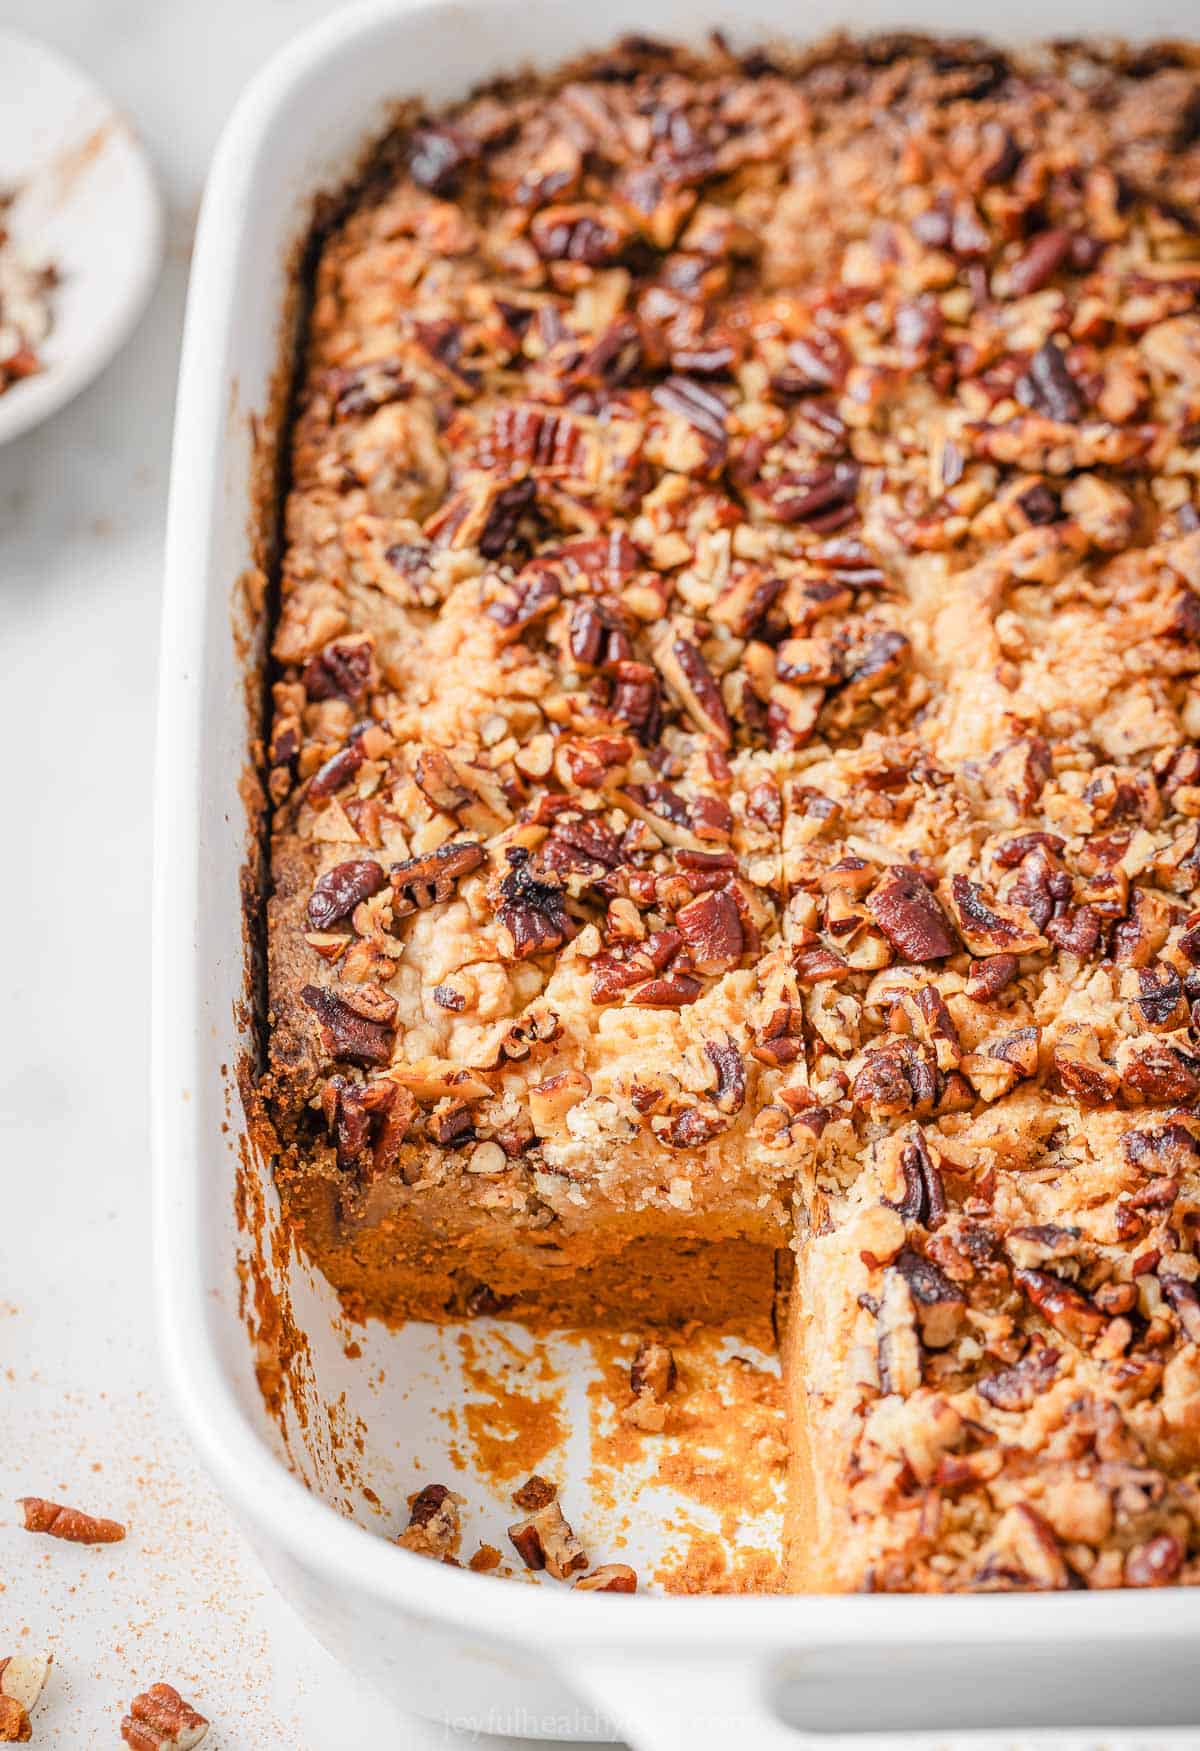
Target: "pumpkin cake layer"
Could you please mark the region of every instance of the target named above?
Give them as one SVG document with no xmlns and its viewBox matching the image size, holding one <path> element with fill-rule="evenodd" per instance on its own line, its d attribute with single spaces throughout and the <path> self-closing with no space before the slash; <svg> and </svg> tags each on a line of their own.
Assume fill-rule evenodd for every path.
<svg viewBox="0 0 1200 1751">
<path fill-rule="evenodd" d="M 1200 79 L 1189 51 L 1059 47 L 1014 60 L 983 45 L 894 38 L 828 44 L 801 60 L 629 42 L 547 80 L 502 84 L 402 131 L 321 247 L 296 413 L 274 661 L 269 1098 L 283 1199 L 305 1245 L 354 1311 L 395 1320 L 506 1311 L 533 1322 L 756 1326 L 787 1302 L 796 1586 L 903 1589 L 1142 1585 L 1194 1579 L 1200 1541 L 1200 1119 L 1200 511 Z"/>
</svg>

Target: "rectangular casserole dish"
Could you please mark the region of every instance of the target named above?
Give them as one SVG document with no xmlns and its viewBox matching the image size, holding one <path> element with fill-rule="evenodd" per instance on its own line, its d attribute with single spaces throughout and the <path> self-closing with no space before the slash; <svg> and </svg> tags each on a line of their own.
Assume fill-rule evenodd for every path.
<svg viewBox="0 0 1200 1751">
<path fill-rule="evenodd" d="M 499 1592 L 486 1578 L 416 1560 L 381 1539 L 376 1502 L 401 1503 L 413 1463 L 433 1463 L 429 1423 L 452 1389 L 446 1346 L 426 1328 L 347 1334 L 330 1293 L 277 1236 L 269 1179 L 254 1158 L 232 1076 L 254 1047 L 255 1002 L 242 900 L 250 841 L 245 792 L 264 621 L 258 520 L 262 447 L 270 445 L 278 374 L 295 311 L 292 270 L 318 192 L 338 188 L 404 96 L 443 102 L 522 62 L 546 66 L 633 29 L 693 42 L 730 19 L 713 6 L 698 18 L 678 0 L 618 4 L 599 25 L 564 1 L 466 0 L 459 4 L 373 5 L 340 13 L 277 59 L 245 98 L 223 139 L 205 198 L 189 307 L 174 458 L 163 640 L 156 860 L 154 1078 L 159 1306 L 171 1374 L 194 1437 L 271 1573 L 323 1642 L 403 1709 L 515 1731 L 584 1738 L 623 1734 L 639 1744 L 724 1742 L 732 1729 L 762 1745 L 796 1743 L 787 1719 L 818 1732 L 1120 1725 L 1173 1729 L 1200 1718 L 1200 1683 L 1192 1653 L 1200 1606 L 1192 1592 L 1051 1597 L 572 1599 L 567 1607 L 536 1586 Z M 780 0 L 764 1 L 731 32 L 738 42 L 905 25 L 993 31 L 996 20 L 935 5 L 812 6 L 800 21 Z M 1020 6 L 1003 20 L 1008 37 L 1081 34 L 1095 23 L 1082 7 L 1061 0 L 1051 7 Z M 1106 29 L 1129 37 L 1168 36 L 1185 24 L 1178 5 L 1106 15 Z"/>
</svg>

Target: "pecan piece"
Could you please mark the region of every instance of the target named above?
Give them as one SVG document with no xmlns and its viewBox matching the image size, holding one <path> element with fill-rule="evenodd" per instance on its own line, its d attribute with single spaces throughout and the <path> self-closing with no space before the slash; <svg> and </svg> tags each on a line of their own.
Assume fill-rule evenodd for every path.
<svg viewBox="0 0 1200 1751">
<path fill-rule="evenodd" d="M 1008 278 L 1009 294 L 1015 298 L 1022 298 L 1042 289 L 1055 275 L 1071 254 L 1073 239 L 1072 234 L 1064 228 L 1054 227 L 1039 233 L 1028 243 L 1011 267 Z"/>
<path fill-rule="evenodd" d="M 1200 1343 L 1200 1292 L 1193 1283 L 1179 1276 L 1160 1270 L 1159 1281 L 1165 1298 L 1177 1317 L 1184 1336 L 1193 1344 Z"/>
<path fill-rule="evenodd" d="M 409 173 L 418 186 L 439 196 L 451 195 L 457 189 L 463 173 L 478 157 L 479 147 L 475 140 L 463 131 L 445 123 L 428 123 L 414 128 L 410 138 L 408 163 Z"/>
<path fill-rule="evenodd" d="M 687 1006 L 696 1001 L 702 995 L 703 987 L 700 981 L 689 974 L 673 971 L 640 986 L 629 1001 L 641 1006 L 665 1008 L 675 1008 Z"/>
<path fill-rule="evenodd" d="M 1018 1269 L 1013 1272 L 1014 1282 L 1023 1290 L 1049 1324 L 1079 1346 L 1102 1333 L 1107 1323 L 1105 1317 L 1085 1294 L 1067 1282 L 1051 1273 L 1035 1269 Z"/>
<path fill-rule="evenodd" d="M 516 541 L 521 518 L 533 505 L 536 495 L 536 483 L 532 476 L 525 476 L 502 488 L 493 498 L 477 538 L 479 552 L 489 559 L 499 559 Z"/>
<path fill-rule="evenodd" d="M 1200 1166 L 1200 1139 L 1181 1122 L 1171 1121 L 1157 1130 L 1132 1130 L 1126 1133 L 1122 1141 L 1123 1153 L 1129 1163 L 1151 1172 L 1177 1176 L 1196 1171 Z"/>
<path fill-rule="evenodd" d="M 667 1400 L 678 1382 L 674 1355 L 668 1346 L 656 1340 L 648 1339 L 640 1342 L 631 1365 L 629 1381 L 633 1399 L 621 1414 L 623 1420 L 646 1432 L 661 1432 L 665 1425 L 668 1411 Z"/>
<path fill-rule="evenodd" d="M 452 814 L 478 798 L 463 782 L 455 766 L 441 749 L 425 749 L 418 758 L 414 775 L 416 785 L 434 810 Z"/>
<path fill-rule="evenodd" d="M 717 1073 L 717 1086 L 712 1098 L 718 1110 L 730 1116 L 738 1114 L 744 1105 L 746 1093 L 746 1078 L 744 1062 L 741 1053 L 730 1038 L 722 1042 L 705 1040 L 703 1050 Z"/>
<path fill-rule="evenodd" d="M 1141 1588 L 1167 1586 L 1175 1580 L 1186 1558 L 1186 1549 L 1181 1539 L 1169 1533 L 1162 1533 L 1129 1551 L 1126 1556 L 1124 1567 L 1124 1582 L 1126 1586 Z"/>
<path fill-rule="evenodd" d="M 976 1579 L 976 1585 L 1008 1587 L 1025 1585 L 1044 1590 L 1066 1590 L 1070 1585 L 1070 1575 L 1053 1531 L 1043 1517 L 1025 1503 L 1018 1503 L 1006 1511 L 989 1545 L 987 1558 Z"/>
<path fill-rule="evenodd" d="M 534 1571 L 544 1570 L 556 1579 L 565 1581 L 573 1573 L 588 1569 L 588 1558 L 585 1550 L 564 1516 L 556 1498 L 507 1530 L 508 1536 L 527 1567 Z"/>
<path fill-rule="evenodd" d="M 33 1496 L 17 1499 L 24 1513 L 24 1530 L 44 1534 L 71 1542 L 94 1544 L 120 1542 L 126 1537 L 126 1526 L 112 1520 L 96 1517 L 74 1508 Z"/>
<path fill-rule="evenodd" d="M 0 1694 L 0 1743 L 26 1743 L 32 1738 L 32 1729 L 28 1714 L 22 1705 L 14 1698 Z"/>
<path fill-rule="evenodd" d="M 200 1744 L 207 1734 L 210 1723 L 185 1701 L 172 1686 L 160 1682 L 133 1699 L 129 1713 L 121 1721 L 121 1738 L 134 1751 L 166 1751 L 171 1748 L 187 1751 Z"/>
<path fill-rule="evenodd" d="M 676 636 L 657 650 L 656 659 L 665 683 L 701 731 L 712 736 L 723 749 L 732 746 L 732 730 L 720 690 L 698 646 L 684 636 Z"/>
<path fill-rule="evenodd" d="M 518 638 L 532 625 L 548 616 L 562 599 L 562 583 L 558 568 L 539 559 L 526 565 L 505 593 L 489 603 L 486 612 L 502 631 L 505 643 Z"/>
<path fill-rule="evenodd" d="M 1050 1387 L 1056 1377 L 1061 1352 L 1045 1344 L 1038 1344 L 1016 1363 L 978 1381 L 977 1390 L 986 1401 L 1002 1411 L 1030 1410 L 1038 1397 Z"/>
<path fill-rule="evenodd" d="M 922 1343 L 930 1349 L 944 1348 L 956 1339 L 966 1308 L 966 1298 L 938 1266 L 910 1247 L 905 1247 L 894 1261 L 894 1266 L 908 1285 Z"/>
<path fill-rule="evenodd" d="M 409 1499 L 410 1512 L 407 1527 L 396 1540 L 399 1546 L 416 1554 L 452 1563 L 457 1555 L 461 1541 L 461 1521 L 459 1511 L 463 1498 L 442 1484 L 428 1484 Z"/>
<path fill-rule="evenodd" d="M 517 961 L 557 950 L 574 934 L 574 925 L 566 910 L 563 890 L 556 877 L 551 879 L 548 870 L 541 879 L 532 872 L 529 851 L 522 847 L 511 847 L 505 850 L 509 868 L 500 885 L 502 900 L 497 912 L 502 949 L 507 958 Z"/>
<path fill-rule="evenodd" d="M 738 967 L 745 949 L 744 935 L 738 906 L 731 890 L 726 887 L 715 891 L 700 894 L 677 913 L 675 923 L 686 944 L 695 968 L 705 975 L 718 975 Z"/>
<path fill-rule="evenodd" d="M 867 907 L 879 928 L 892 946 L 906 961 L 922 963 L 944 958 L 956 953 L 959 946 L 949 921 L 932 891 L 917 871 L 905 865 L 893 865 L 886 870 L 881 880 L 866 900 Z"/>
<path fill-rule="evenodd" d="M 432 852 L 393 864 L 388 877 L 395 892 L 394 911 L 398 918 L 447 900 L 451 897 L 459 880 L 480 867 L 487 860 L 483 845 L 473 841 L 457 841 L 444 844 Z"/>
<path fill-rule="evenodd" d="M 378 987 L 365 985 L 343 995 L 307 984 L 300 993 L 303 1002 L 317 1015 L 323 1044 L 333 1057 L 368 1065 L 388 1065 L 392 1059 L 397 1001 Z"/>
<path fill-rule="evenodd" d="M 372 672 L 372 647 L 369 641 L 349 642 L 339 640 L 331 643 L 309 660 L 302 673 L 302 681 L 309 700 L 318 702 L 337 697 L 350 703 L 359 703 L 367 692 Z"/>
<path fill-rule="evenodd" d="M 599 1566 L 594 1570 L 575 1581 L 574 1590 L 626 1593 L 637 1593 L 637 1573 L 632 1567 L 618 1562 Z"/>
<path fill-rule="evenodd" d="M 619 257 L 630 240 L 631 228 L 613 210 L 581 204 L 572 206 L 550 206 L 539 211 L 531 222 L 530 237 L 539 255 L 547 261 L 568 261 L 592 267 L 610 263 Z"/>
<path fill-rule="evenodd" d="M 1200 1093 L 1200 1058 L 1163 1043 L 1140 1044 L 1131 1053 L 1121 1072 L 1121 1083 L 1141 1099 L 1181 1105 L 1194 1101 Z"/>
<path fill-rule="evenodd" d="M 53 1656 L 44 1658 L 18 1655 L 0 1659 L 0 1743 L 27 1743 L 33 1737 L 30 1717 L 47 1682 Z"/>
<path fill-rule="evenodd" d="M 944 1186 L 940 1170 L 933 1159 L 920 1126 L 913 1126 L 899 1150 L 899 1164 L 905 1188 L 903 1197 L 896 1203 L 884 1198 L 883 1203 L 896 1211 L 907 1221 L 919 1223 L 932 1230 L 937 1229 L 946 1220 L 947 1208 Z"/>
<path fill-rule="evenodd" d="M 326 799 L 353 779 L 363 764 L 365 757 L 364 751 L 359 741 L 353 740 L 325 761 L 312 776 L 308 785 L 308 797 L 310 801 Z"/>
<path fill-rule="evenodd" d="M 348 860 L 335 866 L 317 879 L 307 904 L 307 916 L 314 929 L 324 931 L 350 914 L 361 901 L 374 895 L 387 885 L 387 879 L 381 866 L 374 859 Z"/>
<path fill-rule="evenodd" d="M 1016 386 L 1016 394 L 1028 406 L 1054 420 L 1069 424 L 1079 421 L 1084 414 L 1084 401 L 1078 384 L 1068 368 L 1064 353 L 1053 339 L 1047 339 L 1031 357 L 1027 370 Z"/>
<path fill-rule="evenodd" d="M 531 1512 L 544 1508 L 557 1497 L 557 1486 L 537 1473 L 530 1476 L 526 1482 L 513 1492 L 511 1498 L 515 1506 Z"/>
<path fill-rule="evenodd" d="M 1101 1106 L 1113 1100 L 1120 1089 L 1120 1076 L 1101 1058 L 1098 1043 L 1093 1035 L 1081 1031 L 1060 1038 L 1054 1045 L 1052 1053 L 1053 1068 L 1062 1087 L 1086 1106 Z"/>
<path fill-rule="evenodd" d="M 951 894 L 961 935 L 972 955 L 983 957 L 1003 952 L 1021 955 L 1045 946 L 1045 939 L 1033 925 L 1024 911 L 997 901 L 987 902 L 980 887 L 961 874 L 951 879 Z"/>
</svg>

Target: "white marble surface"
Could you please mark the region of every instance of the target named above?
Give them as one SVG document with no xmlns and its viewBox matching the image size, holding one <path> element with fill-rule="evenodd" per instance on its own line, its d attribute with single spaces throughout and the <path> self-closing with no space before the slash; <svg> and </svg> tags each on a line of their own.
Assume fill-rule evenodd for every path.
<svg viewBox="0 0 1200 1751">
<path fill-rule="evenodd" d="M 155 1349 L 148 1279 L 147 999 L 152 739 L 161 561 L 173 396 L 191 228 L 211 147 L 241 85 L 281 42 L 330 8 L 313 0 L 0 0 L 0 24 L 39 33 L 86 66 L 134 120 L 153 153 L 169 203 L 169 254 L 163 281 L 135 338 L 104 376 L 71 407 L 0 453 L 0 712 L 5 732 L 0 914 L 9 932 L 0 998 L 0 1655 L 53 1648 L 57 1668 L 35 1721 L 35 1742 L 73 1751 L 118 1743 L 118 1718 L 134 1692 L 159 1679 L 174 1680 L 213 1721 L 212 1751 L 353 1751 L 363 1746 L 434 1747 L 458 1742 L 445 1726 L 394 1719 L 333 1664 L 274 1593 L 193 1460 L 166 1397 Z M 127 1521 L 130 1537 L 120 1546 L 85 1549 L 25 1535 L 12 1498 L 27 1493 L 57 1497 Z"/>
</svg>

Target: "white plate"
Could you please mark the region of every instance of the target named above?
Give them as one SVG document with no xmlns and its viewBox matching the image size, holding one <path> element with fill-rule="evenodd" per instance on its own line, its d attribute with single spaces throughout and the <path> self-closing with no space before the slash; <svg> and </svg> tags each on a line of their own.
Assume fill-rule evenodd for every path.
<svg viewBox="0 0 1200 1751">
<path fill-rule="evenodd" d="M 0 394 L 0 444 L 23 433 L 63 405 L 97 375 L 129 335 L 153 288 L 163 253 L 160 197 L 147 159 L 130 126 L 86 75 L 48 47 L 20 34 L 0 30 L 0 59 L 4 89 L 0 109 L 0 189 L 20 189 L 19 199 L 6 215 L 6 227 L 36 258 L 54 263 L 61 279 L 53 295 L 53 326 L 41 350 L 44 369 Z"/>
</svg>

